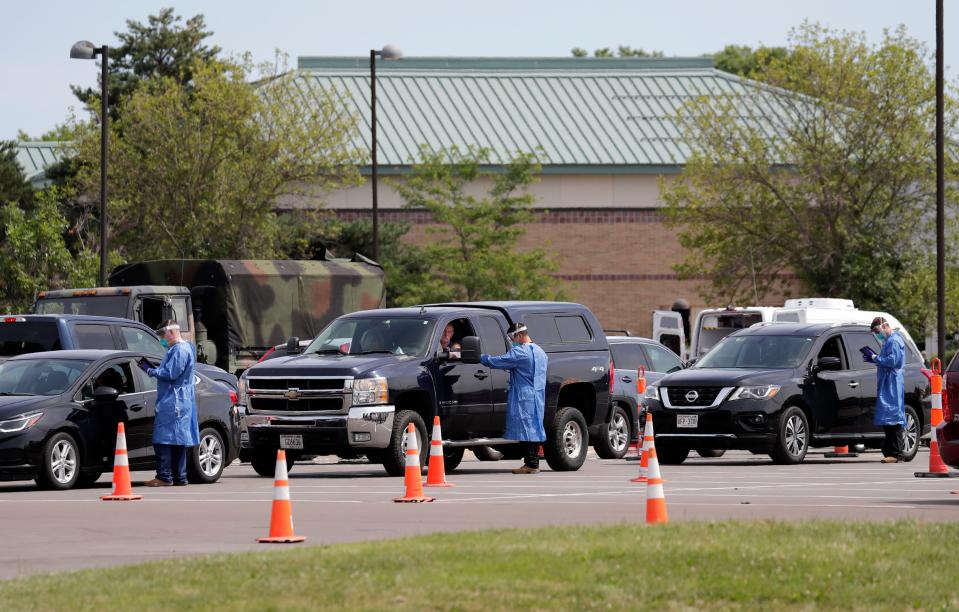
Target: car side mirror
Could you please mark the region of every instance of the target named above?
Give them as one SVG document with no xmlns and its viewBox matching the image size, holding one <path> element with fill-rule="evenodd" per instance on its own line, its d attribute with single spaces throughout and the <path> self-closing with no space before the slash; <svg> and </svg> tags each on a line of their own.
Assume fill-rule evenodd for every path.
<svg viewBox="0 0 959 612">
<path fill-rule="evenodd" d="M 106 386 L 99 386 L 94 388 L 93 397 L 94 401 L 105 403 L 116 401 L 120 393 L 114 388 Z"/>
<path fill-rule="evenodd" d="M 287 354 L 292 355 L 299 353 L 299 338 L 294 336 L 289 338 L 286 343 Z"/>
<path fill-rule="evenodd" d="M 460 352 L 461 362 L 469 364 L 476 364 L 480 363 L 480 356 L 482 353 L 481 341 L 479 337 L 475 336 L 467 336 L 462 338 L 460 342 L 461 346 Z"/>
<path fill-rule="evenodd" d="M 817 360 L 816 365 L 816 369 L 820 371 L 836 371 L 841 370 L 841 360 L 837 357 L 822 357 Z"/>
</svg>

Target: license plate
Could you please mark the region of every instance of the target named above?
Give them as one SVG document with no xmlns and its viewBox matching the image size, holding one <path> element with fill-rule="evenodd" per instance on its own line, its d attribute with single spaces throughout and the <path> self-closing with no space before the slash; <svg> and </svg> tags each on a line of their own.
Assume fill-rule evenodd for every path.
<svg viewBox="0 0 959 612">
<path fill-rule="evenodd" d="M 699 415 L 677 415 L 677 428 L 694 428 L 698 427 L 698 421 Z"/>
<path fill-rule="evenodd" d="M 279 437 L 280 447 L 284 449 L 303 449 L 303 435 L 280 435 Z"/>
</svg>

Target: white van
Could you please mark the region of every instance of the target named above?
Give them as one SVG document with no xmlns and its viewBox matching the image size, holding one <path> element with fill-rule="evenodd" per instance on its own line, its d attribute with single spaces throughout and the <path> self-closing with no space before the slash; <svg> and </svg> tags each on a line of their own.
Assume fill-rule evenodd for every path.
<svg viewBox="0 0 959 612">
<path fill-rule="evenodd" d="M 813 323 L 830 322 L 843 323 L 848 322 L 869 325 L 876 316 L 887 318 L 893 328 L 899 328 L 907 341 L 915 348 L 915 343 L 909 334 L 896 318 L 885 312 L 857 310 L 852 300 L 827 298 L 787 299 L 782 307 L 763 306 L 743 307 L 710 308 L 700 311 L 691 327 L 691 339 L 688 357 L 685 350 L 685 336 L 680 315 L 671 311 L 655 311 L 653 317 L 653 338 L 677 352 L 683 360 L 699 359 L 722 339 L 736 331 L 761 322 L 788 322 Z"/>
</svg>

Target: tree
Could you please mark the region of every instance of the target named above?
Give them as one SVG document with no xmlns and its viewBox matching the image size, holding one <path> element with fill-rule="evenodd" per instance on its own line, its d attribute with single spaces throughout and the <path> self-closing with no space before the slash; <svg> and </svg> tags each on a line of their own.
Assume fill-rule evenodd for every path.
<svg viewBox="0 0 959 612">
<path fill-rule="evenodd" d="M 684 277 L 705 277 L 711 282 L 704 297 L 728 302 L 761 299 L 774 289 L 789 291 L 793 273 L 808 293 L 854 299 L 860 307 L 896 311 L 906 272 L 921 263 L 917 255 L 930 247 L 929 223 L 934 193 L 934 82 L 927 50 L 903 31 L 887 32 L 880 46 L 869 46 L 861 34 L 839 33 L 808 23 L 791 33 L 789 60 L 774 59 L 757 67 L 757 77 L 773 87 L 745 85 L 727 97 L 703 97 L 687 104 L 678 117 L 692 152 L 679 180 L 660 183 L 669 221 L 680 229 L 680 242 L 690 253 L 678 270 Z M 955 105 L 950 99 L 946 117 L 946 133 L 956 129 Z"/>
<path fill-rule="evenodd" d="M 111 192 L 109 216 L 113 243 L 126 260 L 139 260 L 169 257 L 196 258 L 267 258 L 275 254 L 277 223 L 274 208 L 280 198 L 307 193 L 314 196 L 326 190 L 358 183 L 357 166 L 365 156 L 350 146 L 356 119 L 345 111 L 334 91 L 315 88 L 298 80 L 297 72 L 282 73 L 282 63 L 254 89 L 245 79 L 252 69 L 251 65 L 194 64 L 190 88 L 169 77 L 152 79 L 121 104 L 118 123 L 111 125 L 109 164 Z M 80 139 L 81 182 L 93 194 L 99 182 L 99 137 L 93 130 Z M 310 104 L 303 104 L 303 95 L 313 96 Z"/>
<path fill-rule="evenodd" d="M 406 290 L 396 299 L 402 303 L 455 300 L 537 299 L 557 299 L 563 294 L 558 281 L 551 275 L 559 266 L 543 248 L 519 251 L 515 243 L 525 232 L 522 225 L 532 220 L 531 204 L 534 198 L 526 192 L 539 168 L 532 154 L 517 154 L 500 172 L 484 169 L 490 162 L 490 150 L 482 148 L 471 148 L 464 152 L 455 147 L 434 153 L 424 146 L 408 180 L 395 184 L 407 207 L 424 209 L 430 212 L 438 225 L 427 231 L 435 240 L 423 249 L 432 267 L 419 273 L 413 272 Z M 491 185 L 484 198 L 473 195 L 478 180 L 490 181 Z"/>
<path fill-rule="evenodd" d="M 750 46 L 727 45 L 724 49 L 714 55 L 714 64 L 717 69 L 746 78 L 761 78 L 763 74 L 762 68 L 768 68 L 771 62 L 787 62 L 789 58 L 789 51 L 783 47 L 769 47 L 761 46 L 754 50 Z"/>
<path fill-rule="evenodd" d="M 193 80 L 194 65 L 203 65 L 215 60 L 220 52 L 220 47 L 208 46 L 204 42 L 214 33 L 207 30 L 203 15 L 199 14 L 183 22 L 181 16 L 175 15 L 173 8 L 164 8 L 156 15 L 149 15 L 146 25 L 134 20 L 127 20 L 127 32 L 114 32 L 121 43 L 110 49 L 108 69 L 109 107 L 111 121 L 118 119 L 118 106 L 136 91 L 144 81 L 168 78 L 188 87 Z M 89 107 L 99 109 L 100 88 L 70 86 L 75 96 Z"/>
<path fill-rule="evenodd" d="M 64 195 L 59 188 L 52 187 L 37 193 L 34 207 L 29 211 L 25 211 L 12 201 L 0 208 L 0 221 L 5 238 L 0 245 L 0 309 L 7 313 L 24 312 L 29 308 L 39 290 L 55 288 L 95 286 L 99 268 L 99 256 L 82 246 L 75 255 L 67 247 L 65 236 L 69 230 L 69 223 L 59 210 L 59 201 Z M 119 263 L 114 256 L 114 263 Z"/>
<path fill-rule="evenodd" d="M 10 202 L 16 203 L 22 207 L 28 207 L 33 197 L 33 189 L 25 177 L 23 171 L 16 160 L 16 156 L 18 148 L 17 141 L 0 141 L 0 205 Z"/>
<path fill-rule="evenodd" d="M 621 57 L 663 57 L 663 51 L 647 51 L 641 48 L 635 48 L 620 45 L 617 49 L 616 56 Z M 602 58 L 609 58 L 614 57 L 614 53 L 609 47 L 596 49 L 593 54 L 593 57 Z M 588 57 L 588 53 L 585 49 L 578 47 L 574 47 L 570 53 L 575 57 Z"/>
</svg>

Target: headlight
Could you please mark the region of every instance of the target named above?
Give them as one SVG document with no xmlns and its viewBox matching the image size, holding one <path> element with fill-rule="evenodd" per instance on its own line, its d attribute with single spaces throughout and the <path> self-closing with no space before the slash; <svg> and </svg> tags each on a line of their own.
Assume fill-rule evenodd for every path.
<svg viewBox="0 0 959 612">
<path fill-rule="evenodd" d="M 353 405 L 387 404 L 388 398 L 388 388 L 387 379 L 382 377 L 373 377 L 375 378 L 358 379 L 353 381 Z"/>
<path fill-rule="evenodd" d="M 643 400 L 644 399 L 660 400 L 659 391 L 659 385 L 649 385 L 646 390 L 643 396 Z"/>
<path fill-rule="evenodd" d="M 751 386 L 739 387 L 730 398 L 730 401 L 740 399 L 756 399 L 763 400 L 773 398 L 779 391 L 781 386 L 775 385 L 766 385 L 762 386 Z"/>
<path fill-rule="evenodd" d="M 43 413 L 32 413 L 15 417 L 11 419 L 0 421 L 0 433 L 13 433 L 22 431 L 36 424 L 41 418 Z"/>
<path fill-rule="evenodd" d="M 240 376 L 238 383 L 238 391 L 237 404 L 245 406 L 247 405 L 248 393 L 247 395 L 248 384 L 247 380 L 244 376 Z"/>
</svg>

